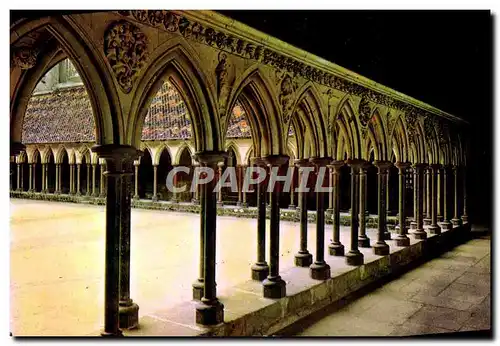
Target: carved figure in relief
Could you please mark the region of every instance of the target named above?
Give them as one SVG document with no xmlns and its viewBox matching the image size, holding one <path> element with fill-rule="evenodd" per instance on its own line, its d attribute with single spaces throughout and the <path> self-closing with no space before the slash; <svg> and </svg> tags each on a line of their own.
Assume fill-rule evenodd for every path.
<svg viewBox="0 0 500 346">
<path fill-rule="evenodd" d="M 218 64 L 215 71 L 217 78 L 217 92 L 220 111 L 221 109 L 221 114 L 224 114 L 226 103 L 227 97 L 229 93 L 228 72 L 228 68 L 227 57 L 226 53 L 220 51 L 218 58 Z"/>
</svg>

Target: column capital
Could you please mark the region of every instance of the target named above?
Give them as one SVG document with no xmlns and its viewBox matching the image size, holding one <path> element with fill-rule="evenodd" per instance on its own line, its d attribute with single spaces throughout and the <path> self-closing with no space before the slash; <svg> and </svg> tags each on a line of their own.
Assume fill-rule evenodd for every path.
<svg viewBox="0 0 500 346">
<path fill-rule="evenodd" d="M 297 159 L 293 161 L 295 166 L 300 168 L 301 167 L 308 167 L 312 166 L 312 162 L 311 164 L 310 159 Z"/>
<path fill-rule="evenodd" d="M 312 164 L 318 167 L 326 167 L 332 160 L 332 158 L 328 157 L 311 157 L 309 160 Z"/>
<path fill-rule="evenodd" d="M 104 145 L 97 145 L 92 147 L 92 151 L 97 153 L 98 157 L 105 159 L 107 170 L 108 175 L 111 173 L 118 173 L 122 171 L 132 164 L 133 160 L 137 158 L 139 154 L 137 149 L 134 147 L 129 145 L 109 144 Z"/>
<path fill-rule="evenodd" d="M 285 155 L 270 155 L 263 158 L 268 165 L 273 166 L 281 166 L 288 163 L 289 159 L 289 156 Z"/>
<path fill-rule="evenodd" d="M 349 159 L 345 160 L 345 162 L 348 166 L 359 168 L 360 168 L 365 165 L 367 161 L 362 159 Z"/>
<path fill-rule="evenodd" d="M 19 154 L 21 151 L 25 151 L 25 147 L 26 148 L 24 144 L 17 142 L 10 142 L 10 154 L 11 156 L 15 156 Z"/>
<path fill-rule="evenodd" d="M 399 169 L 406 169 L 410 167 L 411 167 L 411 163 L 407 162 L 397 162 L 393 165 Z"/>
<path fill-rule="evenodd" d="M 263 159 L 264 158 L 258 157 L 252 157 L 250 160 L 251 164 L 258 167 L 267 167 L 267 165 Z"/>
<path fill-rule="evenodd" d="M 197 152 L 193 155 L 194 159 L 202 164 L 209 165 L 209 166 L 218 164 L 219 162 L 224 160 L 227 156 L 228 158 L 228 153 L 224 151 L 199 151 L 201 152 Z"/>
<path fill-rule="evenodd" d="M 417 172 L 421 172 L 422 171 L 428 167 L 428 165 L 424 163 L 416 163 L 412 165 L 412 168 L 416 170 Z"/>
<path fill-rule="evenodd" d="M 440 164 L 431 164 L 428 166 L 434 170 L 438 170 L 442 168 L 442 165 Z"/>
<path fill-rule="evenodd" d="M 333 160 L 328 166 L 328 167 L 333 168 L 334 171 L 336 172 L 342 167 L 345 165 L 345 162 L 341 160 Z"/>
<path fill-rule="evenodd" d="M 377 160 L 373 162 L 373 165 L 377 167 L 380 171 L 384 171 L 390 168 L 393 164 L 393 163 L 389 161 Z"/>
</svg>

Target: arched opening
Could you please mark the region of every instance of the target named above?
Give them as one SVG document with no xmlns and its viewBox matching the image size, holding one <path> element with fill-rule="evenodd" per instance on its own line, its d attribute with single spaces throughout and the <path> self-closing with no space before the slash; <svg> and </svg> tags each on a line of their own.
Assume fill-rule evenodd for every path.
<svg viewBox="0 0 500 346">
<path fill-rule="evenodd" d="M 373 165 L 374 159 L 375 161 L 373 149 L 370 153 L 369 159 L 370 165 L 367 170 L 367 202 L 366 207 L 369 214 L 378 214 L 378 169 Z"/>
<path fill-rule="evenodd" d="M 56 179 L 55 170 L 56 170 L 55 165 L 55 161 L 54 156 L 52 150 L 49 149 L 48 152 L 47 160 L 46 167 L 47 165 L 46 176 L 46 183 L 47 181 L 46 192 L 49 193 L 53 193 L 55 190 Z"/>
<path fill-rule="evenodd" d="M 176 173 L 176 182 L 178 187 L 185 185 L 186 187 L 185 191 L 177 194 L 176 199 L 180 202 L 188 202 L 192 200 L 192 194 L 190 191 L 192 179 L 192 158 L 189 149 L 187 147 L 183 148 L 183 149 L 179 159 L 179 166 L 187 167 L 191 173 L 187 174 L 183 172 Z"/>
<path fill-rule="evenodd" d="M 70 171 L 69 158 L 66 149 L 62 149 L 62 158 L 60 167 L 61 183 L 61 193 L 65 194 L 69 194 L 70 190 Z"/>
<path fill-rule="evenodd" d="M 225 158 L 223 167 L 219 171 L 221 174 L 218 179 L 223 175 L 225 170 L 232 169 L 236 172 L 236 176 L 238 180 L 238 174 L 236 169 L 237 165 L 237 161 L 236 152 L 232 146 L 227 149 L 228 156 Z M 230 187 L 223 187 L 221 190 L 222 197 L 222 201 L 226 204 L 232 205 L 236 205 L 238 200 L 238 191 L 232 192 Z"/>
<path fill-rule="evenodd" d="M 151 199 L 153 196 L 153 182 L 154 184 L 153 177 L 154 175 L 153 170 L 152 159 L 149 150 L 145 149 L 143 155 L 140 160 L 139 171 L 139 178 L 138 176 L 139 183 L 138 192 L 140 198 L 144 198 Z"/>
<path fill-rule="evenodd" d="M 21 164 L 22 176 L 22 190 L 24 191 L 28 191 L 29 187 L 29 165 L 27 162 L 26 156 Z"/>
<path fill-rule="evenodd" d="M 398 206 L 399 204 L 399 172 L 397 167 L 395 167 L 396 160 L 396 156 L 393 151 L 391 162 L 394 164 L 390 168 L 388 172 L 389 175 L 388 186 L 389 199 L 387 204 L 388 214 L 393 216 L 398 214 L 399 210 Z"/>
<path fill-rule="evenodd" d="M 10 189 L 11 191 L 15 191 L 17 188 L 17 165 L 15 161 L 15 157 L 11 157 L 10 166 Z"/>
<path fill-rule="evenodd" d="M 41 192 L 42 184 L 42 171 L 41 156 L 39 151 L 37 150 L 36 149 L 33 155 L 33 159 L 35 164 L 33 170 L 33 174 L 34 184 L 33 188 L 35 192 Z"/>
<path fill-rule="evenodd" d="M 80 193 L 84 195 L 88 194 L 89 193 L 88 189 L 90 189 L 89 177 L 90 169 L 90 165 L 87 161 L 85 154 L 83 154 L 81 159 L 80 172 Z"/>
<path fill-rule="evenodd" d="M 158 195 L 158 199 L 163 200 L 170 200 L 172 197 L 172 192 L 168 190 L 166 183 L 166 179 L 168 174 L 172 168 L 172 161 L 168 151 L 165 147 L 161 153 L 157 170 L 158 188 L 157 187 Z"/>
</svg>

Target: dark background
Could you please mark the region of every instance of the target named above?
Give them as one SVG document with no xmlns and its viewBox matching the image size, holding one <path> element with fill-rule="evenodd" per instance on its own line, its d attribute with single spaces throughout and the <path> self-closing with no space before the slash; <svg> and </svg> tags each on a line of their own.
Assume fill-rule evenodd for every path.
<svg viewBox="0 0 500 346">
<path fill-rule="evenodd" d="M 224 10 L 219 12 L 282 40 L 326 59 L 380 83 L 411 96 L 468 121 L 471 147 L 470 161 L 468 165 L 468 195 L 469 217 L 472 222 L 491 226 L 493 205 L 493 141 L 493 18 L 489 11 L 339 11 L 323 10 L 319 11 L 289 10 Z M 11 11 L 11 22 L 21 17 L 38 17 L 55 13 L 86 12 L 92 11 Z"/>
</svg>

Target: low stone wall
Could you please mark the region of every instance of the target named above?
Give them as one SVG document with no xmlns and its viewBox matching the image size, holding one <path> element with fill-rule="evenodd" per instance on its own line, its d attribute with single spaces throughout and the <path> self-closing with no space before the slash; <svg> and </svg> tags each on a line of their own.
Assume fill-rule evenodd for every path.
<svg viewBox="0 0 500 346">
<path fill-rule="evenodd" d="M 62 202 L 101 205 L 105 205 L 107 199 L 100 197 L 92 197 L 83 195 L 79 196 L 75 195 L 59 194 L 48 194 L 37 192 L 28 192 L 10 191 L 10 197 L 14 198 Z M 132 208 L 156 210 L 163 210 L 179 212 L 199 213 L 200 205 L 188 203 L 177 203 L 162 201 L 154 202 L 150 200 L 138 200 L 132 199 Z M 217 207 L 217 214 L 220 216 L 226 216 L 246 218 L 257 218 L 257 210 L 254 206 L 245 208 L 234 206 Z M 281 209 L 280 219 L 284 221 L 299 222 L 299 215 L 298 210 Z M 366 217 L 366 226 L 369 228 L 377 228 L 378 217 L 375 214 Z M 350 215 L 341 214 L 340 221 L 341 226 L 350 226 Z M 396 217 L 389 216 L 387 222 L 388 228 L 393 230 L 397 222 Z M 316 223 L 316 214 L 313 210 L 308 213 L 308 219 L 310 223 Z M 325 219 L 325 224 L 332 224 L 332 219 L 327 211 Z M 266 217 L 269 218 L 270 214 L 270 210 L 266 210 Z"/>
</svg>

